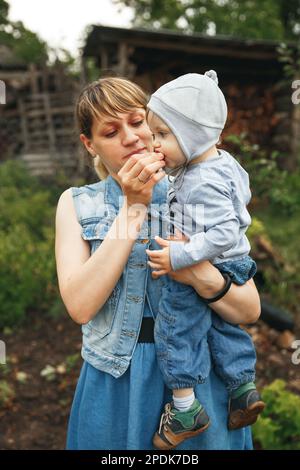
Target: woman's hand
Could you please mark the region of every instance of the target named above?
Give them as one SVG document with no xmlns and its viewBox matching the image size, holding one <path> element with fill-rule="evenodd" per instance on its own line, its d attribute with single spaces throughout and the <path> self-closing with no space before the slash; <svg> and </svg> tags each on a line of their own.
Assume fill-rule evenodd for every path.
<svg viewBox="0 0 300 470">
<path fill-rule="evenodd" d="M 261 312 L 260 298 L 253 279 L 251 279 L 243 285 L 237 285 L 233 283 L 226 295 L 216 302 L 209 304 L 210 308 L 216 312 L 225 321 L 235 324 L 249 324 L 257 321 Z M 204 261 L 192 266 L 167 273 L 171 278 L 178 282 L 192 286 L 201 297 L 210 298 L 218 294 L 224 286 L 224 279 L 219 270 L 208 261 Z M 177 230 L 175 230 L 175 239 L 183 240 L 187 241 L 187 238 Z M 153 278 L 157 277 L 154 270 L 152 273 Z"/>
<path fill-rule="evenodd" d="M 224 320 L 230 323 L 237 324 L 248 324 L 255 323 L 258 319 L 261 313 L 260 298 L 253 279 L 251 279 L 243 285 L 232 284 L 229 290 L 221 299 L 216 302 L 209 304 L 210 308 L 220 316 Z M 206 298 L 211 298 L 218 294 L 224 286 L 224 279 L 219 270 L 212 265 L 209 261 L 204 261 L 195 265 L 173 272 L 168 273 L 170 277 L 178 282 L 185 284 L 191 285 L 200 296 Z"/>
<path fill-rule="evenodd" d="M 152 153 L 132 155 L 115 176 L 122 188 L 128 207 L 137 204 L 141 204 L 146 206 L 151 202 L 152 198 L 153 187 L 161 180 L 165 177 L 165 173 L 162 169 L 165 165 L 163 154 L 155 152 Z"/>
<path fill-rule="evenodd" d="M 175 271 L 171 271 L 169 274 L 170 277 L 178 282 L 185 284 L 192 285 L 194 288 L 197 284 L 197 290 L 200 295 L 205 298 L 210 298 L 217 294 L 224 286 L 224 279 L 222 275 L 217 268 L 216 268 L 208 261 L 203 261 L 199 263 L 192 266 Z"/>
</svg>

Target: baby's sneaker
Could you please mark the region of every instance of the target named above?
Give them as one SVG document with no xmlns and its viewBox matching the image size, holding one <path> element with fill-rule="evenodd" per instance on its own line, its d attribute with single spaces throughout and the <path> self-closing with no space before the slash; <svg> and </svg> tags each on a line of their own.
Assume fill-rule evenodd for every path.
<svg viewBox="0 0 300 470">
<path fill-rule="evenodd" d="M 229 411 L 228 428 L 231 430 L 238 429 L 255 423 L 257 419 L 259 414 L 264 410 L 265 404 L 262 400 L 260 395 L 256 389 L 255 384 L 247 384 L 240 387 L 230 399 L 229 404 Z M 242 392 L 239 394 L 239 390 Z M 245 390 L 243 393 L 243 389 Z"/>
<path fill-rule="evenodd" d="M 209 426 L 209 418 L 204 408 L 196 398 L 189 410 L 182 412 L 177 410 L 174 406 L 173 402 L 165 405 L 165 410 L 161 417 L 159 429 L 154 435 L 153 442 L 154 447 L 161 450 L 166 450 L 174 448 L 186 439 L 191 438 L 205 431 Z"/>
</svg>

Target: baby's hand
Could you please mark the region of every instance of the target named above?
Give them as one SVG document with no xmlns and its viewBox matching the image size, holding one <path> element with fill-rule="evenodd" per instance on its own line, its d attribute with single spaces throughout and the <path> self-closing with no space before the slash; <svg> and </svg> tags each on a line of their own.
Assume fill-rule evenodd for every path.
<svg viewBox="0 0 300 470">
<path fill-rule="evenodd" d="M 158 236 L 156 236 L 155 239 L 160 246 L 163 247 L 161 250 L 146 250 L 146 252 L 149 257 L 151 261 L 148 261 L 148 265 L 153 269 L 152 277 L 156 278 L 168 273 L 172 271 L 172 268 L 170 262 L 170 250 L 169 246 L 170 242 L 167 240 L 165 240 Z"/>
</svg>

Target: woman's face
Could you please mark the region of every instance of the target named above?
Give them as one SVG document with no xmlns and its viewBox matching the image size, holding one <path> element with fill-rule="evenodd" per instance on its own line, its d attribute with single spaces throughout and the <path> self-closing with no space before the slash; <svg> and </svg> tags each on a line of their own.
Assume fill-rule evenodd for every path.
<svg viewBox="0 0 300 470">
<path fill-rule="evenodd" d="M 80 138 L 92 156 L 99 154 L 102 161 L 110 173 L 117 173 L 131 156 L 135 154 L 143 154 L 152 151 L 152 135 L 145 118 L 145 110 L 142 108 L 136 108 L 127 113 L 118 113 L 116 118 L 107 117 L 94 121 L 92 128 L 92 138 L 88 139 L 82 133 Z"/>
</svg>

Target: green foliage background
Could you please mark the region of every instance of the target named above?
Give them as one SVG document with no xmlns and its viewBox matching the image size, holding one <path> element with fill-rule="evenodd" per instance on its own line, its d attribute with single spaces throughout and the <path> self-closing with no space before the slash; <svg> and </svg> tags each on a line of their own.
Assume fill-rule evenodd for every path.
<svg viewBox="0 0 300 470">
<path fill-rule="evenodd" d="M 8 20 L 9 6 L 8 2 L 4 0 L 0 0 L 0 44 L 8 46 L 12 50 L 14 57 L 20 61 L 26 63 L 31 63 L 42 64 L 46 62 L 48 57 L 47 44 L 39 38 L 37 34 L 25 28 L 22 22 L 12 22 Z"/>
<path fill-rule="evenodd" d="M 1 215 L 0 224 L 0 328 L 15 326 L 22 322 L 31 311 L 45 312 L 50 310 L 58 296 L 54 254 L 54 223 L 55 207 L 51 202 L 51 193 L 40 185 L 38 181 L 29 175 L 23 165 L 15 161 L 8 161 L 0 165 L 0 211 Z"/>
<path fill-rule="evenodd" d="M 159 28 L 180 29 L 187 31 L 205 33 L 213 29 L 217 34 L 245 38 L 285 40 L 298 38 L 300 34 L 299 26 L 300 20 L 300 0 L 292 0 L 288 2 L 284 0 L 114 0 L 115 5 L 132 7 L 134 11 L 134 25 Z"/>
<path fill-rule="evenodd" d="M 262 397 L 266 404 L 266 407 L 262 415 L 253 427 L 253 434 L 254 438 L 261 446 L 264 450 L 300 450 L 300 397 L 287 390 L 285 381 L 277 379 L 262 391 Z"/>
</svg>

